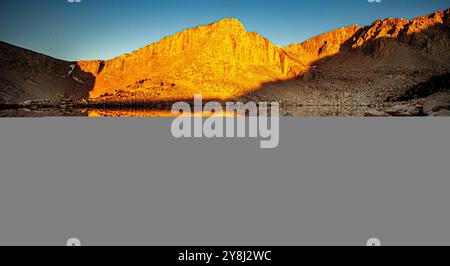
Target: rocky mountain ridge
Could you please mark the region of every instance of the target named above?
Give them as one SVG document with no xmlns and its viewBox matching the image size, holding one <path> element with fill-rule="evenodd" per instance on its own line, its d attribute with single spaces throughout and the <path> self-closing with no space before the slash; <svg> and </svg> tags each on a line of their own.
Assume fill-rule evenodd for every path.
<svg viewBox="0 0 450 266">
<path fill-rule="evenodd" d="M 423 82 L 435 75 L 441 75 L 450 70 L 450 9 L 410 20 L 390 18 L 376 21 L 369 26 L 363 27 L 355 25 L 341 28 L 325 33 L 301 43 L 283 47 L 276 46 L 267 39 L 254 32 L 248 32 L 240 21 L 233 18 L 224 19 L 218 22 L 182 31 L 136 51 L 108 60 L 69 62 L 55 59 L 4 43 L 0 43 L 0 102 L 16 102 L 39 99 L 83 99 L 102 102 L 167 101 L 191 99 L 194 94 L 201 93 L 205 99 L 265 99 L 298 104 L 335 105 L 379 103 L 401 94 L 413 85 Z"/>
</svg>

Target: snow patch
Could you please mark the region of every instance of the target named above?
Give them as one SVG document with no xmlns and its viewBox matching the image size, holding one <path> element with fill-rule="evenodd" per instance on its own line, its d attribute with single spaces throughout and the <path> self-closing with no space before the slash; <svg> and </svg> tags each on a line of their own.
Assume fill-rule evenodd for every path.
<svg viewBox="0 0 450 266">
<path fill-rule="evenodd" d="M 75 69 L 76 65 L 74 64 L 73 64 L 69 66 L 69 70 L 67 76 L 70 76 L 73 72 Z"/>
</svg>

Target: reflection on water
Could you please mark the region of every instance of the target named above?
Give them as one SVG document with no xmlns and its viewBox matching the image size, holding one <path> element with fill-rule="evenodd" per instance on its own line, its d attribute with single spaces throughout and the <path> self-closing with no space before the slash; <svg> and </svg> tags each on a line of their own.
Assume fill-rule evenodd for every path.
<svg viewBox="0 0 450 266">
<path fill-rule="evenodd" d="M 121 109 L 117 110 L 105 109 L 91 109 L 87 111 L 89 117 L 165 117 L 188 116 L 194 116 L 217 117 L 227 117 L 236 116 L 232 113 L 223 112 L 215 113 L 208 112 L 192 113 L 186 113 L 174 114 L 169 110 L 159 110 L 137 109 Z"/>
<path fill-rule="evenodd" d="M 170 110 L 137 109 L 72 109 L 68 110 L 66 109 L 50 108 L 48 109 L 34 110 L 28 109 L 20 109 L 0 110 L 0 117 L 82 117 L 161 117 L 173 117 L 178 115 L 172 114 Z M 325 117 L 348 116 L 363 116 L 367 108 L 358 106 L 317 106 L 295 107 L 287 106 L 289 107 L 282 107 L 280 113 L 281 116 L 303 117 Z M 222 113 L 206 113 L 193 113 L 181 114 L 188 116 L 234 116 L 234 113 L 220 112 Z"/>
</svg>

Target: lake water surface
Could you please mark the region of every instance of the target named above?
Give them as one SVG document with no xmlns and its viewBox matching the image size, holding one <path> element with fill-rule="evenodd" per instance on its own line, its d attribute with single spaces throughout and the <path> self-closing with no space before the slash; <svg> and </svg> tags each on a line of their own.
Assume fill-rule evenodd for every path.
<svg viewBox="0 0 450 266">
<path fill-rule="evenodd" d="M 34 109 L 16 109 L 0 110 L 0 117 L 172 117 L 176 116 L 169 110 L 139 109 L 69 109 L 71 110 L 64 109 L 51 108 L 47 109 L 42 109 L 38 110 Z M 281 107 L 280 116 L 303 117 L 338 117 L 359 116 L 363 116 L 368 107 L 354 106 L 306 106 L 302 107 Z M 193 113 L 185 114 L 183 115 L 208 116 L 232 116 L 235 114 L 223 112 L 223 113 L 214 114 L 210 113 Z"/>
</svg>

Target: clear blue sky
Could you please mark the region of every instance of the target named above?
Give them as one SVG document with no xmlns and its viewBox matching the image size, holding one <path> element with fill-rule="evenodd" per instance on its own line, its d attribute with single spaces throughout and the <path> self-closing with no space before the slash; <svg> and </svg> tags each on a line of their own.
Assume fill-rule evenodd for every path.
<svg viewBox="0 0 450 266">
<path fill-rule="evenodd" d="M 203 24 L 207 24 L 225 17 L 235 17 L 242 21 L 249 31 L 256 31 L 278 45 L 284 46 L 293 43 L 297 43 L 316 35 L 339 27 L 353 24 L 366 25 L 379 18 L 394 17 L 412 18 L 450 7 L 450 0 L 384 0 L 380 3 L 370 3 L 366 0 L 189 0 L 84 0 L 80 3 L 69 3 L 69 0 L 0 0 L 0 40 L 66 60 L 91 59 L 109 59 L 124 53 L 130 52 L 181 30 Z"/>
</svg>

